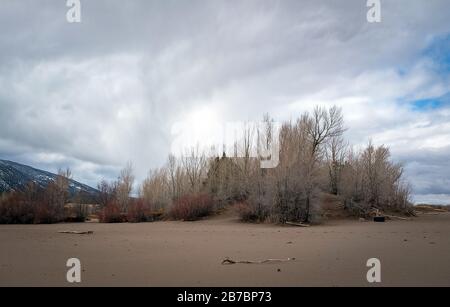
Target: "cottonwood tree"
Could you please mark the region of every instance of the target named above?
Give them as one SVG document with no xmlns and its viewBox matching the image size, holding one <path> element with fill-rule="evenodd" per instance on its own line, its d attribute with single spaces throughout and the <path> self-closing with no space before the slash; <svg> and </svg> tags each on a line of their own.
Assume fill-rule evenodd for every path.
<svg viewBox="0 0 450 307">
<path fill-rule="evenodd" d="M 307 183 L 305 175 L 307 173 L 311 158 L 312 144 L 309 140 L 306 127 L 307 121 L 306 114 L 294 123 L 290 122 L 284 123 L 280 132 L 280 164 L 274 171 L 275 201 L 275 214 L 279 222 L 283 223 L 290 220 L 295 220 L 299 221 L 306 220 L 305 214 Z"/>
<path fill-rule="evenodd" d="M 341 184 L 342 172 L 347 154 L 348 150 L 348 144 L 344 140 L 341 135 L 330 138 L 330 139 L 327 143 L 325 152 L 328 171 L 330 192 L 336 195 L 340 194 L 341 190 Z"/>
<path fill-rule="evenodd" d="M 280 146 L 280 164 L 276 169 L 270 172 L 272 175 L 270 179 L 274 188 L 274 192 L 269 194 L 274 198 L 275 208 L 275 213 L 279 222 L 284 222 L 288 220 L 297 220 L 305 222 L 309 222 L 311 213 L 311 204 L 318 188 L 320 176 L 319 175 L 326 151 L 327 144 L 332 143 L 333 138 L 340 138 L 344 131 L 342 111 L 336 107 L 328 109 L 316 107 L 312 114 L 306 113 L 302 114 L 296 122 L 288 122 L 284 123 L 279 134 Z"/>
<path fill-rule="evenodd" d="M 214 157 L 208 160 L 207 172 L 206 181 L 206 185 L 208 192 L 214 196 L 215 200 L 221 204 L 225 204 L 234 200 L 238 198 L 234 189 L 233 181 L 235 181 L 234 177 L 238 170 L 234 163 L 232 159 L 226 156 L 225 151 L 221 157 Z"/>
<path fill-rule="evenodd" d="M 171 198 L 172 200 L 178 197 L 179 186 L 177 172 L 178 171 L 177 166 L 176 158 L 173 154 L 169 154 L 167 163 L 166 167 L 168 171 L 169 181 L 170 186 L 171 190 Z"/>
<path fill-rule="evenodd" d="M 48 204 L 49 209 L 54 217 L 55 220 L 62 220 L 64 217 L 64 209 L 65 205 L 68 201 L 69 197 L 69 184 L 72 176 L 71 171 L 68 167 L 67 169 L 59 169 L 57 174 L 55 180 L 47 186 L 46 191 L 49 203 Z"/>
<path fill-rule="evenodd" d="M 355 206 L 366 209 L 373 207 L 380 209 L 384 209 L 407 210 L 410 204 L 410 186 L 403 181 L 403 168 L 401 164 L 394 163 L 390 161 L 390 152 L 388 148 L 384 146 L 376 147 L 370 142 L 361 153 L 349 155 L 342 172 L 344 191 L 343 195 L 350 208 Z"/>
<path fill-rule="evenodd" d="M 183 169 L 187 177 L 189 184 L 190 192 L 195 193 L 199 192 L 202 186 L 202 181 L 204 180 L 206 173 L 206 158 L 204 153 L 199 151 L 199 146 L 197 146 L 192 148 L 183 156 L 181 160 Z"/>
<path fill-rule="evenodd" d="M 344 126 L 342 111 L 339 107 L 334 106 L 328 109 L 316 106 L 311 116 L 307 114 L 304 119 L 306 127 L 306 132 L 311 143 L 311 157 L 305 161 L 307 164 L 305 175 L 306 210 L 304 222 L 308 222 L 310 217 L 310 211 L 312 195 L 316 184 L 316 180 L 318 165 L 322 152 L 324 146 L 330 139 L 342 136 L 343 132 L 345 131 Z"/>
<path fill-rule="evenodd" d="M 312 144 L 312 150 L 311 155 L 315 155 L 317 153 L 322 149 L 322 145 L 326 142 L 331 138 L 338 137 L 342 136 L 344 130 L 345 132 L 342 111 L 339 107 L 334 106 L 327 110 L 326 108 L 316 106 L 311 116 L 309 115 L 306 116 L 306 127 L 308 135 Z"/>
<path fill-rule="evenodd" d="M 168 175 L 168 179 L 171 191 L 170 196 L 171 200 L 175 200 L 179 198 L 188 192 L 191 185 L 187 175 L 186 169 L 183 166 L 183 162 L 179 159 L 172 155 L 169 155 L 168 160 L 166 166 Z"/>
<path fill-rule="evenodd" d="M 103 208 L 110 204 L 114 201 L 116 200 L 117 186 L 117 182 L 110 183 L 106 180 L 102 180 L 97 184 L 97 188 L 99 192 L 98 194 L 97 201 L 99 205 Z"/>
<path fill-rule="evenodd" d="M 120 208 L 122 212 L 127 212 L 130 201 L 130 195 L 132 191 L 134 182 L 133 167 L 130 161 L 121 171 L 117 182 L 116 195 L 117 201 Z"/>
<path fill-rule="evenodd" d="M 140 189 L 140 197 L 144 200 L 146 204 L 151 206 L 155 210 L 161 210 L 165 208 L 170 202 L 171 198 L 170 187 L 168 177 L 168 168 L 161 168 L 159 169 L 151 170 L 146 178 L 143 182 Z"/>
<path fill-rule="evenodd" d="M 234 162 L 234 166 L 232 170 L 232 179 L 231 184 L 234 188 L 233 190 L 238 189 L 239 199 L 247 199 L 250 195 L 254 183 L 253 180 L 256 172 L 259 171 L 259 159 L 255 158 L 254 157 L 257 152 L 258 132 L 258 128 L 255 123 L 247 122 L 242 126 L 242 131 L 239 135 L 239 139 L 235 141 L 235 152 L 232 161 Z"/>
<path fill-rule="evenodd" d="M 278 166 L 279 152 L 279 136 L 274 136 L 280 132 L 275 129 L 274 120 L 270 118 L 269 114 L 265 114 L 263 117 L 262 125 L 258 126 L 257 133 L 257 145 L 258 159 L 253 174 L 254 183 L 251 186 L 254 192 L 252 194 L 257 196 L 257 214 L 262 216 L 271 214 L 273 210 L 272 211 L 273 204 L 276 200 L 275 194 L 276 196 L 275 180 L 273 168 L 263 168 L 263 164 L 267 160 L 272 160 L 273 162 L 277 162 L 277 165 L 273 164 L 274 167 Z"/>
<path fill-rule="evenodd" d="M 254 150 L 256 131 L 256 126 L 252 123 L 246 123 L 244 126 L 242 136 L 242 140 L 238 147 L 240 151 L 239 156 L 243 159 L 239 159 L 243 162 L 242 172 L 245 174 L 249 174 L 250 161 L 252 154 Z"/>
</svg>

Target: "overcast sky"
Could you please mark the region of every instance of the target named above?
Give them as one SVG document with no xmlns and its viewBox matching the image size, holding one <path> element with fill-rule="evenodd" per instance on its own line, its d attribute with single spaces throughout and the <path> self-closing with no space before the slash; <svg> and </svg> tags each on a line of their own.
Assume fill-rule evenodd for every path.
<svg viewBox="0 0 450 307">
<path fill-rule="evenodd" d="M 76 180 L 95 186 L 101 178 L 113 179 L 128 160 L 133 162 L 138 182 L 144 178 L 149 169 L 163 164 L 174 140 L 173 126 L 181 121 L 208 131 L 215 122 L 259 120 L 266 111 L 279 121 L 295 118 L 315 105 L 342 107 L 348 130 L 345 136 L 357 147 L 370 141 L 391 146 L 394 160 L 405 163 L 407 178 L 413 186 L 415 200 L 439 203 L 450 201 L 450 2 L 446 0 L 410 1 L 385 0 L 381 2 L 382 23 L 367 23 L 366 0 L 342 1 L 202 0 L 148 1 L 82 0 L 82 23 L 67 23 L 66 18 L 66 0 L 0 0 L 0 159 L 8 159 L 51 171 L 66 166 L 71 167 Z"/>
</svg>

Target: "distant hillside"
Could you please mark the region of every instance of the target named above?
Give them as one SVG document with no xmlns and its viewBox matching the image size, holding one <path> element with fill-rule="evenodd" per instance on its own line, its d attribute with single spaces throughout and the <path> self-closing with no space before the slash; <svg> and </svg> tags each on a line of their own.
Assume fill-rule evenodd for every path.
<svg viewBox="0 0 450 307">
<path fill-rule="evenodd" d="M 56 179 L 56 174 L 33 168 L 29 166 L 10 161 L 0 160 L 0 193 L 7 191 L 17 191 L 22 189 L 27 183 L 32 182 L 36 183 L 39 186 L 45 188 L 48 184 Z M 78 193 L 80 193 L 85 198 L 95 198 L 98 194 L 98 190 L 74 180 L 70 180 L 69 187 L 69 192 L 72 197 Z"/>
</svg>

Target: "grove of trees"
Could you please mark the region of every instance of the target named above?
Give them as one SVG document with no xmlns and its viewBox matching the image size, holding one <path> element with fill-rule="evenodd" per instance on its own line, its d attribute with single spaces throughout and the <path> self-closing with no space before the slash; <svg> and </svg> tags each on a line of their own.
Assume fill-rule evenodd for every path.
<svg viewBox="0 0 450 307">
<path fill-rule="evenodd" d="M 371 208 L 389 211 L 406 212 L 410 210 L 410 188 L 404 180 L 402 165 L 392 162 L 388 147 L 369 144 L 364 148 L 355 151 L 344 139 L 345 126 L 341 109 L 334 107 L 329 108 L 315 107 L 312 112 L 305 112 L 296 120 L 283 123 L 280 129 L 275 130 L 273 120 L 266 114 L 263 119 L 264 125 L 247 125 L 242 132 L 243 137 L 234 144 L 235 152 L 231 157 L 224 153 L 211 158 L 195 147 L 179 158 L 169 154 L 166 164 L 161 168 L 150 170 L 147 177 L 136 189 L 138 195 L 132 195 L 134 183 L 133 168 L 130 162 L 122 171 L 115 182 L 101 181 L 98 185 L 99 194 L 97 202 L 100 207 L 100 220 L 104 222 L 134 222 L 151 221 L 162 218 L 193 220 L 208 215 L 229 205 L 235 204 L 242 220 L 249 221 L 283 223 L 288 221 L 308 223 L 315 220 L 320 213 L 320 195 L 325 193 L 332 194 L 342 201 L 349 212 L 359 215 Z M 67 199 L 67 179 L 71 175 L 67 172 L 59 175 L 57 180 L 44 191 L 38 191 L 32 186 L 23 193 L 0 199 L 0 222 L 54 222 L 61 221 L 64 204 Z M 265 151 L 273 145 L 275 139 L 279 150 L 279 162 L 276 168 L 261 168 L 264 157 L 255 157 L 251 153 Z M 7 204 L 12 202 L 19 205 L 13 210 Z M 18 210 L 27 213 L 21 215 L 10 211 Z"/>
<path fill-rule="evenodd" d="M 345 126 L 341 110 L 336 107 L 327 108 L 317 107 L 311 113 L 305 112 L 297 120 L 284 123 L 279 131 L 274 130 L 273 121 L 268 115 L 264 116 L 264 126 L 246 125 L 241 138 L 235 145 L 235 154 L 231 156 L 222 155 L 214 157 L 208 157 L 197 148 L 190 149 L 181 159 L 170 154 L 164 167 L 150 171 L 138 190 L 140 195 L 133 200 L 148 212 L 159 212 L 169 218 L 190 220 L 209 214 L 230 204 L 236 204 L 242 219 L 248 221 L 267 221 L 282 223 L 287 221 L 310 222 L 314 220 L 320 209 L 320 194 L 325 193 L 335 194 L 345 204 L 345 208 L 357 215 L 366 209 L 372 208 L 402 212 L 407 212 L 410 207 L 409 197 L 410 189 L 403 179 L 403 170 L 402 165 L 391 162 L 389 150 L 386 146 L 376 147 L 371 143 L 359 151 L 353 150 L 344 139 Z M 258 152 L 258 146 L 271 146 L 273 133 L 278 133 L 279 151 L 279 166 L 270 169 L 261 168 L 262 157 L 253 158 L 250 152 Z M 106 199 L 117 193 L 115 200 L 110 200 L 109 204 L 120 203 L 130 194 L 129 185 L 122 174 L 117 182 L 110 184 L 100 183 L 99 188 Z M 108 209 L 108 201 L 101 201 L 103 205 Z"/>
</svg>

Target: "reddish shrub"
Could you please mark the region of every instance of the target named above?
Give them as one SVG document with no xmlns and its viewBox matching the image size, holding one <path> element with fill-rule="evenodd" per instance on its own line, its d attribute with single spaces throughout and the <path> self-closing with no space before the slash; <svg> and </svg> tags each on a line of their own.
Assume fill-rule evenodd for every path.
<svg viewBox="0 0 450 307">
<path fill-rule="evenodd" d="M 209 215 L 213 212 L 214 204 L 213 200 L 209 195 L 205 194 L 197 194 L 193 195 L 186 195 L 173 202 L 169 212 L 169 216 L 174 219 L 177 220 L 193 221 Z"/>
<path fill-rule="evenodd" d="M 47 204 L 44 204 L 40 203 L 42 204 L 37 204 L 35 205 L 34 216 L 34 223 L 37 224 L 50 224 L 54 223 L 59 222 L 54 212 L 51 207 Z"/>
<path fill-rule="evenodd" d="M 126 215 L 121 213 L 120 207 L 116 202 L 112 202 L 108 204 L 101 210 L 101 211 L 99 215 L 99 221 L 103 223 L 120 223 L 128 221 Z"/>
<path fill-rule="evenodd" d="M 51 185 L 45 189 L 41 188 L 33 183 L 30 183 L 23 188 L 23 190 L 12 192 L 7 195 L 2 196 L 0 202 L 0 224 L 29 224 L 54 223 L 61 222 L 64 218 L 64 204 L 58 204 L 54 199 L 52 192 Z"/>
<path fill-rule="evenodd" d="M 145 203 L 142 199 L 136 199 L 129 204 L 128 209 L 127 217 L 127 221 L 133 223 L 147 222 L 152 221 L 154 220 L 152 212 L 151 207 L 150 205 Z"/>
<path fill-rule="evenodd" d="M 14 192 L 10 194 L 2 196 L 0 200 L 0 224 L 30 224 L 34 223 L 35 217 L 35 213 L 32 204 L 25 202 L 22 195 Z"/>
</svg>

